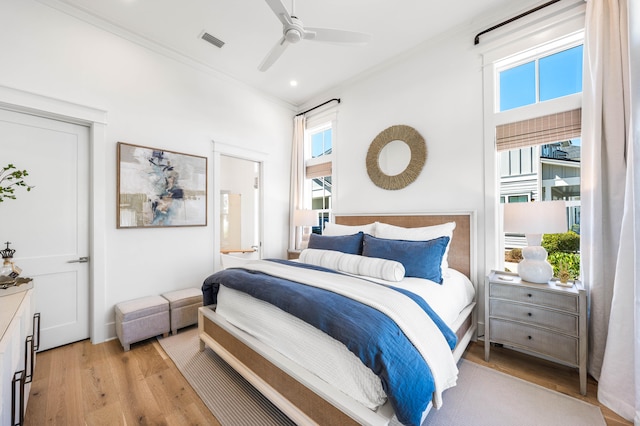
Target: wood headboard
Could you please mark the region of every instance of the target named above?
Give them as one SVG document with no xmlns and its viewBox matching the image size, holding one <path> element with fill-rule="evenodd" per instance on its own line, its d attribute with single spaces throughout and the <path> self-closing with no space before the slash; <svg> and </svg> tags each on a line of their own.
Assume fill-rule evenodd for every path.
<svg viewBox="0 0 640 426">
<path fill-rule="evenodd" d="M 334 219 L 335 223 L 345 225 L 362 225 L 374 222 L 380 222 L 408 228 L 429 226 L 441 224 L 454 221 L 456 225 L 450 247 L 448 257 L 448 262 L 450 267 L 459 271 L 467 276 L 473 281 L 471 274 L 472 262 L 472 213 L 459 213 L 445 214 L 441 213 L 433 214 L 426 213 L 422 214 L 338 214 L 334 215 Z"/>
</svg>

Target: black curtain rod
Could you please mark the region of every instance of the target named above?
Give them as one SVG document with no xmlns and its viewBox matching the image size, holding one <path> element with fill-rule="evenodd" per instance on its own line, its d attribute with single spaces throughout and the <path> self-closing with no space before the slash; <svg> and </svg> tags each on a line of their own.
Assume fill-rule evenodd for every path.
<svg viewBox="0 0 640 426">
<path fill-rule="evenodd" d="M 314 110 L 323 106 L 331 102 L 335 101 L 339 103 L 342 101 L 338 98 L 334 98 L 307 110 L 303 112 L 296 114 L 296 117 L 302 115 L 303 115 Z"/>
<path fill-rule="evenodd" d="M 503 26 L 512 22 L 535 12 L 546 7 L 555 3 L 559 2 L 561 0 L 553 0 L 546 3 L 536 7 L 523 13 L 519 15 L 509 19 L 494 26 L 481 32 L 476 35 L 474 41 L 474 45 L 479 44 L 480 40 L 480 36 Z"/>
</svg>

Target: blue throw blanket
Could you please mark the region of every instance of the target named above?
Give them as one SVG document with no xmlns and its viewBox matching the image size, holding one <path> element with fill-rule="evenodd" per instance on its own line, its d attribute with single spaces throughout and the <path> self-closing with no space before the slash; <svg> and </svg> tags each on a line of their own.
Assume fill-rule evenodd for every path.
<svg viewBox="0 0 640 426">
<path fill-rule="evenodd" d="M 270 303 L 321 330 L 342 343 L 378 376 L 400 422 L 409 425 L 420 425 L 422 411 L 426 409 L 435 387 L 431 371 L 421 355 L 393 320 L 374 308 L 333 292 L 268 275 L 260 272 L 236 268 L 221 271 L 207 278 L 202 287 L 205 305 L 216 303 L 217 293 L 220 284 L 232 289 L 244 292 L 256 298 Z M 443 332 L 451 348 L 455 347 L 457 338 L 422 298 L 406 290 L 395 288 L 416 302 L 425 310 Z M 293 266 L 338 273 L 332 270 L 295 262 L 279 261 Z"/>
</svg>

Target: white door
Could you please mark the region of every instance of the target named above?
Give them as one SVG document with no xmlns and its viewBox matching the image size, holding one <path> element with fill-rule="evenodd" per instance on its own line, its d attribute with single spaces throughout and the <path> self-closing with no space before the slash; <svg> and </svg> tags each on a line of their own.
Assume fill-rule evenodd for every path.
<svg viewBox="0 0 640 426">
<path fill-rule="evenodd" d="M 89 182 L 88 159 L 89 131 L 87 127 L 0 109 L 0 168 L 10 163 L 30 174 L 24 180 L 35 187 L 29 192 L 22 188 L 16 188 L 16 200 L 6 200 L 0 203 L 0 242 L 5 249 L 7 240 L 16 251 L 14 256 L 15 264 L 22 269 L 22 276 L 33 278 L 36 311 L 41 313 L 41 330 L 40 351 L 89 338 L 89 270 L 86 261 L 78 262 L 79 258 L 88 258 Z"/>
</svg>

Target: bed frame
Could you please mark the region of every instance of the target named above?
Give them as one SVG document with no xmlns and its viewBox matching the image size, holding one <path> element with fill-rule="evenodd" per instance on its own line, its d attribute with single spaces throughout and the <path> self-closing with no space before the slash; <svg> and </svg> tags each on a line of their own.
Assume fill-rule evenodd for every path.
<svg viewBox="0 0 640 426">
<path fill-rule="evenodd" d="M 201 350 L 208 346 L 231 366 L 292 420 L 299 425 L 315 424 L 326 425 L 387 425 L 393 416 L 393 410 L 388 402 L 377 410 L 373 411 L 341 392 L 253 337 L 232 325 L 215 313 L 215 305 L 199 308 L 198 323 Z M 475 216 L 473 212 L 458 213 L 374 215 L 335 215 L 335 223 L 347 225 L 361 225 L 377 221 L 404 227 L 418 227 L 435 225 L 453 221 L 457 222 L 448 255 L 449 266 L 468 276 L 477 288 L 475 273 Z M 453 326 L 459 341 L 453 352 L 456 361 L 460 359 L 469 342 L 475 339 L 477 323 L 474 301 L 463 310 Z"/>
</svg>

